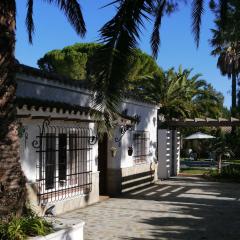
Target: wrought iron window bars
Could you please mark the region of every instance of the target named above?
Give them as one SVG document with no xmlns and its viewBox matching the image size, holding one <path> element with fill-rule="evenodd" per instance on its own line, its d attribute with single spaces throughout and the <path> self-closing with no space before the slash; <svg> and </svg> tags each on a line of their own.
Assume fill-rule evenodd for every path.
<svg viewBox="0 0 240 240">
<path fill-rule="evenodd" d="M 145 163 L 147 160 L 148 155 L 149 157 L 149 147 L 150 133 L 147 131 L 134 131 L 133 134 L 133 151 L 134 155 L 133 155 L 135 163 L 138 164 Z"/>
<path fill-rule="evenodd" d="M 50 120 L 45 119 L 39 129 L 39 134 L 32 143 L 39 157 L 37 165 L 37 183 L 39 203 L 44 204 L 61 200 L 83 194 L 88 194 L 92 189 L 92 145 L 96 143 L 97 138 L 93 133 L 92 129 L 73 126 L 71 127 L 67 126 L 55 126 L 51 124 Z"/>
</svg>

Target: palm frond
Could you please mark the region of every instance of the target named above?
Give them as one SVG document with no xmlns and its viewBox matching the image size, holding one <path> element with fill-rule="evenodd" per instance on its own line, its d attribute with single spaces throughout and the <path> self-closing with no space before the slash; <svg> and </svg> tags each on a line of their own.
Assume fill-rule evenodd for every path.
<svg viewBox="0 0 240 240">
<path fill-rule="evenodd" d="M 149 19 L 148 15 L 150 12 L 151 2 L 150 0 L 128 1 L 119 0 L 111 3 L 117 5 L 117 14 L 100 29 L 100 41 L 104 44 L 99 50 L 97 54 L 94 70 L 97 80 L 94 89 L 95 93 L 93 103 L 94 108 L 103 112 L 105 117 L 113 119 L 118 110 L 118 106 L 123 96 L 124 84 L 127 79 L 129 70 L 127 65 L 128 59 L 134 52 L 137 46 L 141 29 L 144 20 Z"/>
<path fill-rule="evenodd" d="M 27 0 L 27 13 L 25 22 L 27 29 L 29 42 L 32 44 L 32 36 L 34 32 L 35 26 L 34 28 L 33 13 L 33 0 Z"/>
<path fill-rule="evenodd" d="M 49 3 L 53 3 L 57 5 L 65 14 L 68 19 L 68 20 L 78 34 L 83 37 L 84 35 L 85 37 L 86 30 L 85 23 L 81 9 L 81 7 L 77 0 L 44 0 Z"/>
<path fill-rule="evenodd" d="M 164 11 L 166 4 L 166 0 L 164 0 L 159 3 L 157 8 L 155 12 L 155 19 L 153 31 L 151 37 L 151 41 L 152 53 L 154 58 L 157 58 L 160 42 L 160 30 L 162 19 L 164 12 Z"/>
<path fill-rule="evenodd" d="M 197 47 L 199 47 L 200 35 L 200 31 L 201 27 L 202 17 L 204 10 L 204 0 L 193 0 L 192 5 L 192 33 L 193 31 L 195 41 L 197 45 Z"/>
<path fill-rule="evenodd" d="M 219 0 L 220 4 L 219 2 L 220 8 L 220 25 L 222 29 L 224 29 L 226 25 L 227 20 L 227 16 L 228 4 L 229 0 Z"/>
</svg>

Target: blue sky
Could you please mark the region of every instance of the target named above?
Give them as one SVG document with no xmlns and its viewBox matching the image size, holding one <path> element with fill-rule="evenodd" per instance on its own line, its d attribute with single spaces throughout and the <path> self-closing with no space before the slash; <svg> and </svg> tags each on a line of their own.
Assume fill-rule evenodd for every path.
<svg viewBox="0 0 240 240">
<path fill-rule="evenodd" d="M 109 0 L 81 0 L 83 11 L 88 31 L 84 40 L 77 36 L 61 11 L 55 6 L 51 6 L 42 1 L 35 1 L 34 12 L 35 25 L 36 29 L 32 46 L 28 42 L 25 25 L 25 20 L 26 10 L 25 1 L 21 0 L 17 0 L 17 33 L 16 56 L 20 62 L 32 66 L 37 66 L 37 60 L 41 57 L 48 51 L 54 49 L 59 49 L 77 42 L 90 42 L 97 41 L 99 36 L 98 31 L 103 24 L 113 16 L 115 8 L 111 7 L 100 9 L 104 4 L 109 2 Z M 161 45 L 159 55 L 157 62 L 163 69 L 167 69 L 171 67 L 178 67 L 181 63 L 184 68 L 194 68 L 193 73 L 202 73 L 204 79 L 211 83 L 216 89 L 224 94 L 225 100 L 225 105 L 229 107 L 231 102 L 231 96 L 230 92 L 231 86 L 231 81 L 221 75 L 216 66 L 217 59 L 210 55 L 211 49 L 209 45 L 209 40 L 211 36 L 210 28 L 213 28 L 213 17 L 210 11 L 206 10 L 203 20 L 203 24 L 201 38 L 200 46 L 197 50 L 191 32 L 191 17 L 190 6 L 181 5 L 180 10 L 169 17 L 164 17 L 161 32 Z M 145 28 L 142 32 L 142 37 L 139 43 L 139 47 L 144 51 L 151 54 L 149 42 L 149 38 L 151 31 L 151 24 L 147 23 Z"/>
</svg>

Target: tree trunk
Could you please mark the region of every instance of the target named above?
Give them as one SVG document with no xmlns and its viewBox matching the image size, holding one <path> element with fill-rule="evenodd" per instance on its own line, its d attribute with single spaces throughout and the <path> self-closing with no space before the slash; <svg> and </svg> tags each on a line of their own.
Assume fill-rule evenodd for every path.
<svg viewBox="0 0 240 240">
<path fill-rule="evenodd" d="M 222 166 L 222 155 L 220 154 L 218 158 L 218 173 L 221 174 Z"/>
<path fill-rule="evenodd" d="M 231 113 L 234 118 L 236 115 L 237 99 L 237 92 L 236 88 L 237 82 L 236 74 L 233 74 L 232 77 L 232 104 Z"/>
<path fill-rule="evenodd" d="M 237 89 L 236 91 L 237 79 L 236 74 L 232 74 L 232 104 L 231 113 L 232 117 L 236 117 L 237 109 Z M 234 134 L 236 133 L 236 127 L 234 126 L 233 125 L 231 133 Z"/>
<path fill-rule="evenodd" d="M 6 218 L 11 214 L 17 213 L 18 215 L 21 211 L 25 202 L 25 179 L 21 169 L 19 148 L 18 127 L 16 119 L 16 109 L 15 105 L 16 85 L 15 77 L 16 67 L 14 55 L 15 47 L 16 12 L 16 5 L 15 0 L 1 0 L 0 3 L 0 217 Z"/>
</svg>

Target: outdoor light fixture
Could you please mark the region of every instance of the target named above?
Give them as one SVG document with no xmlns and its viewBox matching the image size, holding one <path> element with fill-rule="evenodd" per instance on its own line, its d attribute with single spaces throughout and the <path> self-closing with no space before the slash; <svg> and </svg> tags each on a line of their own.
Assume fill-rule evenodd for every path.
<svg viewBox="0 0 240 240">
<path fill-rule="evenodd" d="M 158 116 L 158 120 L 161 122 L 165 122 L 165 116 L 163 114 L 159 114 Z"/>
</svg>

